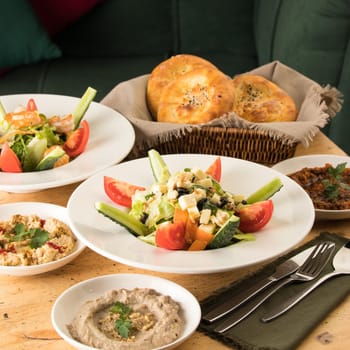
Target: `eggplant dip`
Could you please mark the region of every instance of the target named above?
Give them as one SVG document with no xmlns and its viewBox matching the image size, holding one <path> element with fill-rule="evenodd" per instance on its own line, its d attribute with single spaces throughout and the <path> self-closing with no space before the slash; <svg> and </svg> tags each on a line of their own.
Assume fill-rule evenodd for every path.
<svg viewBox="0 0 350 350">
<path fill-rule="evenodd" d="M 180 305 L 169 296 L 161 294 L 152 289 L 146 288 L 135 288 L 131 290 L 127 289 L 112 290 L 107 292 L 102 296 L 94 300 L 87 301 L 81 308 L 71 324 L 67 326 L 69 331 L 73 338 L 84 344 L 100 349 L 109 350 L 124 350 L 129 349 L 146 350 L 157 348 L 175 341 L 182 333 L 184 326 L 184 321 L 181 315 L 181 310 Z"/>
<path fill-rule="evenodd" d="M 25 266 L 42 264 L 57 260 L 70 254 L 76 248 L 76 239 L 68 225 L 61 221 L 55 218 L 42 219 L 37 215 L 24 215 L 16 214 L 6 221 L 0 221 L 0 265 L 7 266 Z"/>
</svg>

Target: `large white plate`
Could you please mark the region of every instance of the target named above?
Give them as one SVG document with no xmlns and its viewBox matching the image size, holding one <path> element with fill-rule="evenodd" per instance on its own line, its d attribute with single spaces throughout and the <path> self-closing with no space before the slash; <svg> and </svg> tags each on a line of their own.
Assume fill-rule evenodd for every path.
<svg viewBox="0 0 350 350">
<path fill-rule="evenodd" d="M 5 204 L 0 205 L 0 220 L 9 220 L 11 216 L 17 214 L 28 215 L 35 214 L 45 219 L 46 218 L 53 217 L 66 223 L 69 224 L 66 208 L 64 207 L 52 204 L 39 202 L 17 202 L 13 203 Z M 0 274 L 19 276 L 24 276 L 40 274 L 60 268 L 73 260 L 84 250 L 85 246 L 80 240 L 77 240 L 76 247 L 72 253 L 65 257 L 58 260 L 38 265 L 24 266 L 0 266 Z"/>
<path fill-rule="evenodd" d="M 286 175 L 287 175 L 300 170 L 305 167 L 321 167 L 328 163 L 333 165 L 334 167 L 341 163 L 347 163 L 347 167 L 350 167 L 350 157 L 344 156 L 321 154 L 317 155 L 299 156 L 300 157 L 291 158 L 278 163 L 272 167 L 274 169 Z M 335 210 L 315 209 L 316 219 L 321 220 L 335 220 L 346 219 L 350 218 L 350 210 Z"/>
<path fill-rule="evenodd" d="M 139 288 L 152 288 L 162 294 L 169 295 L 180 304 L 185 323 L 184 331 L 177 340 L 158 349 L 167 350 L 172 349 L 178 346 L 192 335 L 196 329 L 200 321 L 201 315 L 201 310 L 198 301 L 189 291 L 177 284 L 166 279 L 148 275 L 140 274 L 117 274 L 113 275 L 102 276 L 78 283 L 61 294 L 55 302 L 52 310 L 51 317 L 53 325 L 58 334 L 71 345 L 77 349 L 86 350 L 96 349 L 83 344 L 73 339 L 70 334 L 67 328 L 67 324 L 71 323 L 73 319 L 77 314 L 79 309 L 83 303 L 101 296 L 106 292 L 110 290 L 124 288 L 128 289 Z"/>
<path fill-rule="evenodd" d="M 112 203 L 104 193 L 103 182 L 103 176 L 108 175 L 138 185 L 149 186 L 154 182 L 148 159 L 144 158 L 122 163 L 101 172 L 79 185 L 70 198 L 67 206 L 69 219 L 73 230 L 82 241 L 93 250 L 106 257 L 124 264 L 151 270 L 175 273 L 210 273 L 229 270 L 260 262 L 278 255 L 288 250 L 298 243 L 309 233 L 314 221 L 314 209 L 310 198 L 302 188 L 286 176 L 267 167 L 243 160 L 226 157 L 222 157 L 222 185 L 224 189 L 233 193 L 238 193 L 247 196 L 277 176 L 281 178 L 284 186 L 273 198 L 275 208 L 273 218 L 265 228 L 256 234 L 256 241 L 250 242 L 242 242 L 224 248 L 197 252 L 179 251 L 171 251 L 155 247 L 141 241 L 120 226 L 98 213 L 94 207 L 95 201 L 103 201 Z M 206 155 L 181 154 L 163 156 L 171 172 L 189 167 L 197 166 L 204 170 L 215 160 L 216 156 Z"/>
<path fill-rule="evenodd" d="M 98 103 L 92 102 L 84 118 L 89 122 L 90 128 L 90 138 L 85 152 L 68 164 L 58 168 L 39 172 L 17 173 L 8 173 L 0 172 L 0 190 L 19 193 L 32 192 L 40 190 L 69 184 L 81 181 L 101 170 L 117 163 L 127 156 L 134 144 L 135 138 L 134 129 L 128 120 L 119 113 L 108 107 Z M 20 94 L 14 95 L 0 96 L 0 99 L 6 111 L 12 111 L 21 104 L 25 105 L 29 98 L 33 97 L 38 107 L 39 111 L 47 116 L 58 115 L 64 115 L 72 112 L 79 101 L 79 98 L 61 95 L 39 94 Z"/>
</svg>

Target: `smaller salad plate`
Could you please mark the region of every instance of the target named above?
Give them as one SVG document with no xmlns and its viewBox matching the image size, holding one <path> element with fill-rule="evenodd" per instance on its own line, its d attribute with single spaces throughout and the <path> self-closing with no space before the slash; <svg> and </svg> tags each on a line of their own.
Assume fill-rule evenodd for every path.
<svg viewBox="0 0 350 350">
<path fill-rule="evenodd" d="M 346 167 L 349 168 L 350 166 L 350 157 L 344 156 L 321 154 L 316 155 L 312 155 L 302 156 L 291 158 L 275 164 L 272 168 L 286 175 L 299 171 L 304 168 L 323 167 L 327 163 L 331 164 L 334 167 L 342 163 L 346 163 Z M 317 220 L 335 220 L 346 219 L 350 218 L 350 209 L 338 210 L 333 210 L 319 209 L 315 208 L 315 216 Z"/>
<path fill-rule="evenodd" d="M 50 217 L 55 218 L 69 225 L 66 208 L 64 207 L 52 204 L 39 202 L 17 202 L 0 205 L 0 221 L 8 221 L 12 216 L 17 214 L 24 215 L 37 215 L 44 220 Z M 0 274 L 6 275 L 21 276 L 37 275 L 57 269 L 67 264 L 76 258 L 84 250 L 85 246 L 79 239 L 77 239 L 75 249 L 68 255 L 57 260 L 36 265 L 24 266 L 6 266 L 0 265 Z"/>
<path fill-rule="evenodd" d="M 72 286 L 60 295 L 54 303 L 51 315 L 52 324 L 57 332 L 64 340 L 75 348 L 81 350 L 94 350 L 95 348 L 83 344 L 72 337 L 67 327 L 77 315 L 80 308 L 86 301 L 93 300 L 101 296 L 106 292 L 119 289 L 150 288 L 161 294 L 170 296 L 175 301 L 179 303 L 181 310 L 181 315 L 184 321 L 184 328 L 182 334 L 175 341 L 156 349 L 168 350 L 177 347 L 192 335 L 198 327 L 201 316 L 201 311 L 200 306 L 197 300 L 188 290 L 169 280 L 154 276 L 143 274 L 113 274 L 111 275 L 101 276 L 84 281 Z"/>
<path fill-rule="evenodd" d="M 131 124 L 126 118 L 116 111 L 108 107 L 96 102 L 92 102 L 89 107 L 84 118 L 89 123 L 90 129 L 90 136 L 85 151 L 67 164 L 50 170 L 16 173 L 12 173 L 0 172 L 0 190 L 10 192 L 20 193 L 33 192 L 45 189 L 66 185 L 84 180 L 90 176 L 101 170 L 119 162 L 127 156 L 134 145 L 135 139 L 135 135 L 134 130 Z M 17 95 L 8 95 L 0 97 L 1 102 L 6 111 L 12 111 L 21 105 L 25 105 L 30 98 L 33 98 L 37 106 L 39 112 L 48 117 L 56 115 L 63 116 L 72 112 L 79 102 L 79 98 L 61 95 L 45 94 L 21 94 Z"/>
</svg>

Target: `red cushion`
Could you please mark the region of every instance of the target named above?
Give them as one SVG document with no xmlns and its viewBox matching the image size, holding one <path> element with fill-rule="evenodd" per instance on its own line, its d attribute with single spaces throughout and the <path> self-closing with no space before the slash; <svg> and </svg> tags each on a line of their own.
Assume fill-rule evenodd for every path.
<svg viewBox="0 0 350 350">
<path fill-rule="evenodd" d="M 34 0 L 30 0 L 33 7 L 38 17 L 45 28 L 50 35 L 53 35 L 61 31 L 69 25 L 78 19 L 89 11 L 96 5 L 104 0 Z"/>
</svg>

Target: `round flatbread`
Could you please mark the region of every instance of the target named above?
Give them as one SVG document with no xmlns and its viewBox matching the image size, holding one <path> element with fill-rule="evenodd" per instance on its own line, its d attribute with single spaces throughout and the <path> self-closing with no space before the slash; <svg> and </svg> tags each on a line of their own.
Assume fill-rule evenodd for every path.
<svg viewBox="0 0 350 350">
<path fill-rule="evenodd" d="M 242 118 L 255 123 L 262 122 L 271 122 L 294 121 L 296 120 L 298 112 L 295 104 L 292 98 L 283 90 L 273 82 L 261 76 L 255 75 L 246 74 L 235 77 L 232 81 L 235 92 L 233 107 L 232 111 Z"/>
<path fill-rule="evenodd" d="M 157 116 L 157 120 L 161 122 L 195 124 L 206 123 L 231 111 L 232 109 L 234 94 L 232 80 L 219 70 L 206 67 L 201 67 L 177 77 L 177 79 L 169 83 L 164 87 L 159 99 L 159 104 Z"/>
<path fill-rule="evenodd" d="M 160 96 L 162 92 L 163 88 L 180 76 L 200 67 L 204 66 L 213 69 L 217 69 L 212 63 L 198 56 L 186 54 L 179 54 L 164 61 L 154 68 L 150 75 L 147 86 L 146 96 L 147 98 L 148 107 L 153 117 L 156 119 L 159 103 Z"/>
</svg>

